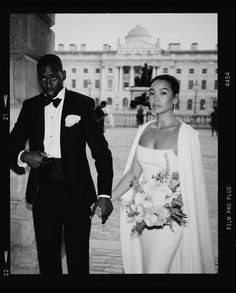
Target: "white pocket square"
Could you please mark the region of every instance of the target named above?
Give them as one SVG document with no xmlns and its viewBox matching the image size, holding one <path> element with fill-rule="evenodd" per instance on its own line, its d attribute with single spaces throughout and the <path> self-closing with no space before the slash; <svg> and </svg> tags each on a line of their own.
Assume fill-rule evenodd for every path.
<svg viewBox="0 0 236 293">
<path fill-rule="evenodd" d="M 76 115 L 70 114 L 72 115 L 68 115 L 65 119 L 65 125 L 66 127 L 70 127 L 74 125 L 74 124 L 79 122 L 81 119 L 82 118 L 78 115 Z"/>
</svg>

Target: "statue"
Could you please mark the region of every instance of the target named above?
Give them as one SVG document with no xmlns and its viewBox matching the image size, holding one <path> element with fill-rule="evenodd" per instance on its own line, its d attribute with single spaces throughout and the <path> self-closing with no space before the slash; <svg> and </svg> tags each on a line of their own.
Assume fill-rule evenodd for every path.
<svg viewBox="0 0 236 293">
<path fill-rule="evenodd" d="M 143 72 L 142 72 L 140 84 L 141 87 L 150 87 L 152 74 L 152 68 L 151 68 L 146 64 L 148 63 L 145 63 L 143 68 L 142 69 Z"/>
</svg>

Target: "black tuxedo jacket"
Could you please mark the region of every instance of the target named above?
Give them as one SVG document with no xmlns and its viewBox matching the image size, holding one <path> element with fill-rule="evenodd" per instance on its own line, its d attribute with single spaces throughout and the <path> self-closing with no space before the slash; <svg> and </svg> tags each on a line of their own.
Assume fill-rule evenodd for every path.
<svg viewBox="0 0 236 293">
<path fill-rule="evenodd" d="M 65 176 L 65 180 L 72 194 L 68 197 L 72 200 L 80 198 L 79 200 L 90 205 L 97 200 L 95 187 L 92 179 L 86 154 L 86 142 L 90 148 L 92 156 L 94 159 L 97 172 L 97 193 L 111 195 L 112 181 L 113 177 L 112 156 L 108 144 L 100 130 L 95 118 L 94 109 L 94 103 L 93 99 L 83 95 L 66 89 L 64 102 L 61 119 L 61 132 L 60 136 L 62 165 Z M 22 108 L 16 123 L 10 134 L 11 157 L 11 163 L 17 166 L 17 158 L 20 151 L 25 149 L 25 144 L 28 141 L 30 151 L 37 150 L 45 151 L 43 143 L 44 137 L 44 95 L 40 94 L 23 102 Z M 26 199 L 28 203 L 32 203 L 39 187 L 39 169 L 35 169 L 31 168 L 28 180 L 26 192 Z M 80 115 L 81 120 L 70 127 L 65 126 L 65 120 L 67 115 Z"/>
</svg>

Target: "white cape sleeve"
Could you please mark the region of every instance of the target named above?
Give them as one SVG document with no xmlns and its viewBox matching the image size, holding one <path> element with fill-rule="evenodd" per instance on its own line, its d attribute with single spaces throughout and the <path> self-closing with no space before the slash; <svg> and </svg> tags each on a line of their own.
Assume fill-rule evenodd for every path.
<svg viewBox="0 0 236 293">
<path fill-rule="evenodd" d="M 205 185 L 204 174 L 199 138 L 198 137 L 198 132 L 188 125 L 184 123 L 182 123 L 179 134 L 178 145 L 178 165 L 180 177 L 180 185 L 182 194 L 184 211 L 188 217 L 188 226 L 183 228 L 182 251 L 181 273 L 215 273 L 214 261 L 212 247 L 208 209 L 208 203 Z"/>
</svg>

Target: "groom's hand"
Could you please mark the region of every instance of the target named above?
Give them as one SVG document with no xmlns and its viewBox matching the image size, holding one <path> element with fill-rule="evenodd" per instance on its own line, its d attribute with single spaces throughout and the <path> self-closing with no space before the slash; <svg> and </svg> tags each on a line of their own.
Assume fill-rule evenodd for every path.
<svg viewBox="0 0 236 293">
<path fill-rule="evenodd" d="M 32 151 L 26 152 L 26 151 L 22 153 L 21 158 L 22 162 L 24 162 L 28 164 L 31 167 L 35 169 L 37 169 L 44 166 L 49 163 L 50 159 L 51 158 L 48 158 L 45 152 L 39 151 Z"/>
<path fill-rule="evenodd" d="M 100 197 L 95 203 L 93 207 L 94 214 L 98 208 L 101 212 L 102 224 L 106 224 L 105 223 L 112 212 L 113 210 L 113 205 L 110 199 L 111 198 Z"/>
</svg>

